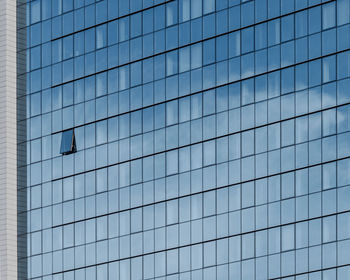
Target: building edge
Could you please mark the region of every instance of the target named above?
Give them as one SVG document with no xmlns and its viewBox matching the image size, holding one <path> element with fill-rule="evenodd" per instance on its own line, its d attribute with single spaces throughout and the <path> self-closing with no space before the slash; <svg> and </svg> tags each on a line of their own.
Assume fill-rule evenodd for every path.
<svg viewBox="0 0 350 280">
<path fill-rule="evenodd" d="M 26 160 L 27 156 L 26 149 L 26 129 L 27 131 L 26 122 L 26 46 L 27 42 L 26 33 L 26 0 L 16 0 L 16 40 L 16 76 L 17 74 L 16 89 L 17 94 L 16 97 L 17 101 L 16 116 L 17 156 L 17 221 L 17 270 L 17 279 L 27 279 L 27 239 L 26 235 L 27 225 L 27 215 L 26 211 L 27 207 L 27 193 L 26 189 L 27 185 L 27 175 Z"/>
</svg>

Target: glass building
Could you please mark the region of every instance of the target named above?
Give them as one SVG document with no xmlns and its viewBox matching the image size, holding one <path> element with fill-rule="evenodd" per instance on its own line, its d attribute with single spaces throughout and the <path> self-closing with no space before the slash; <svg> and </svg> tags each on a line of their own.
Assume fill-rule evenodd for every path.
<svg viewBox="0 0 350 280">
<path fill-rule="evenodd" d="M 28 129 L 20 145 L 27 155 L 18 168 L 24 178 L 19 191 L 23 199 L 18 215 L 24 221 L 18 237 L 25 243 L 19 255 L 22 273 L 19 279 L 55 280 L 278 280 L 350 280 L 350 0 L 31 0 L 17 6 L 26 10 L 26 22 L 17 30 L 27 40 L 17 54 L 25 56 L 26 69 L 18 73 L 24 93 L 18 100 L 24 104 L 26 115 L 19 123 Z"/>
</svg>

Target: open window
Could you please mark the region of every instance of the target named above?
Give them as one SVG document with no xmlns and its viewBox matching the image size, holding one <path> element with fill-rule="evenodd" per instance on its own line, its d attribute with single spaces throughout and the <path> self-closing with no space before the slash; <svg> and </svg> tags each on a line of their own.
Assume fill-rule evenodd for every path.
<svg viewBox="0 0 350 280">
<path fill-rule="evenodd" d="M 62 135 L 60 153 L 63 155 L 67 155 L 76 152 L 76 145 L 75 138 L 74 129 L 70 129 L 72 130 L 67 130 L 62 132 Z"/>
</svg>

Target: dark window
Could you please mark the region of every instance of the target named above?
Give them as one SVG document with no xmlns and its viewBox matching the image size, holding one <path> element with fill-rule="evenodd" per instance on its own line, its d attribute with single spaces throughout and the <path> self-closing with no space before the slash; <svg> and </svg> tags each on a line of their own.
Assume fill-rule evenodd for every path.
<svg viewBox="0 0 350 280">
<path fill-rule="evenodd" d="M 61 144 L 60 153 L 64 155 L 65 155 L 76 152 L 76 147 L 74 130 L 72 129 L 70 130 L 64 131 L 62 134 Z"/>
</svg>

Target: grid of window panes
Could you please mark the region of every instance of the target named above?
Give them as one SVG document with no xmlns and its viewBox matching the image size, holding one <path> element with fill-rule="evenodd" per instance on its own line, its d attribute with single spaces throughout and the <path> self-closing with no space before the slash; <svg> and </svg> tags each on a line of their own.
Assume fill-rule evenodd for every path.
<svg viewBox="0 0 350 280">
<path fill-rule="evenodd" d="M 302 280 L 350 280 L 350 0 L 56 0 L 33 0 L 27 2 L 27 65 L 28 267 L 28 279 L 53 280 L 134 280 L 147 279 L 170 280 L 258 280 L 271 279 Z M 62 132 L 74 128 L 76 153 L 60 155 Z"/>
</svg>

